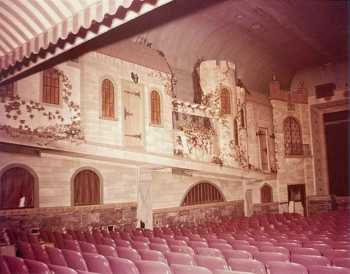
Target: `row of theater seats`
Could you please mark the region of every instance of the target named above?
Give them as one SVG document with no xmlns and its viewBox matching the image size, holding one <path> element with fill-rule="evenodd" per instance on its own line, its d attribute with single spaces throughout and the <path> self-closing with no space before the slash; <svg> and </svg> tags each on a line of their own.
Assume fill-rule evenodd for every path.
<svg viewBox="0 0 350 274">
<path fill-rule="evenodd" d="M 230 267 L 235 270 L 248 271 L 259 274 L 266 273 L 266 269 L 272 273 L 329 273 L 349 273 L 350 263 L 350 229 L 348 212 L 332 212 L 309 218 L 294 214 L 280 214 L 256 216 L 249 218 L 226 219 L 219 223 L 210 223 L 198 226 L 175 226 L 145 230 L 140 229 L 109 232 L 105 230 L 81 231 L 51 232 L 40 231 L 42 238 L 55 243 L 58 247 L 84 253 L 99 253 L 108 257 L 114 256 L 123 257 L 136 263 L 141 259 L 167 263 L 171 266 L 177 263 L 168 258 L 173 254 L 184 253 L 180 256 L 188 258 L 181 264 L 205 266 L 210 269 L 226 269 Z M 30 254 L 24 243 L 19 243 L 19 247 L 23 256 L 29 259 L 45 260 Z M 101 246 L 108 246 L 114 250 L 114 254 L 101 252 Z M 28 236 L 26 240 L 34 243 L 31 247 L 33 251 L 37 238 Z M 279 267 L 288 267 L 282 271 Z M 334 266 L 342 266 L 346 268 L 340 268 Z M 202 261 L 201 257 L 205 257 Z"/>
</svg>

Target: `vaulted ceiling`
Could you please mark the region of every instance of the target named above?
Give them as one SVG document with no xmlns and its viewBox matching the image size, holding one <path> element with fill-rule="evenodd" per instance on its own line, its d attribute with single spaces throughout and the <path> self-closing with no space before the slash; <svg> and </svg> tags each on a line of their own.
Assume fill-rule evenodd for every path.
<svg viewBox="0 0 350 274">
<path fill-rule="evenodd" d="M 111 43 L 118 43 L 123 40 L 131 40 L 162 51 L 178 78 L 189 83 L 192 70 L 198 59 L 208 59 L 229 60 L 237 64 L 237 75 L 250 90 L 264 93 L 273 74 L 279 79 L 284 87 L 288 87 L 295 72 L 306 67 L 321 65 L 327 63 L 348 60 L 348 2 L 344 0 L 320 0 L 314 1 L 296 0 L 175 0 L 170 3 L 116 29 L 111 30 L 62 56 L 59 61 L 77 56 L 87 51 L 96 49 Z M 190 85 L 185 84 L 179 87 L 180 91 L 186 93 Z M 15 23 L 23 19 L 20 14 L 10 19 Z M 0 0 L 0 2 L 6 2 L 10 3 L 12 0 Z M 154 4 L 156 0 L 144 0 Z M 37 5 L 48 0 L 40 0 Z M 65 2 L 71 2 L 64 0 L 54 0 Z M 0 8 L 0 16 L 4 16 Z M 88 0 L 78 0 L 81 3 Z"/>
</svg>

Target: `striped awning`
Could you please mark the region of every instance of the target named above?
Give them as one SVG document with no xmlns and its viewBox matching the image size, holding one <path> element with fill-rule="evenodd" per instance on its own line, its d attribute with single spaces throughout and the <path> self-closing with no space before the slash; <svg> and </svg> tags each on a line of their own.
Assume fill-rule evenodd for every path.
<svg viewBox="0 0 350 274">
<path fill-rule="evenodd" d="M 28 69 L 108 31 L 173 0 L 0 0 L 0 83 L 19 74 Z"/>
</svg>

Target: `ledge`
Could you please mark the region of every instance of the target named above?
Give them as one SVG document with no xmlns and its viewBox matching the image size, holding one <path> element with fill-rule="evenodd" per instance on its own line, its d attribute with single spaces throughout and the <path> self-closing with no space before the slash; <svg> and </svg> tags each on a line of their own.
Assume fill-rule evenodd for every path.
<svg viewBox="0 0 350 274">
<path fill-rule="evenodd" d="M 79 212 L 108 209 L 120 209 L 133 207 L 137 208 L 137 203 L 135 202 L 130 202 L 126 203 L 120 203 L 106 204 L 96 205 L 78 206 L 56 207 L 27 208 L 19 209 L 12 209 L 0 210 L 0 216 L 2 217 L 6 216 L 27 215 L 33 215 L 49 213 L 60 213 Z"/>
</svg>

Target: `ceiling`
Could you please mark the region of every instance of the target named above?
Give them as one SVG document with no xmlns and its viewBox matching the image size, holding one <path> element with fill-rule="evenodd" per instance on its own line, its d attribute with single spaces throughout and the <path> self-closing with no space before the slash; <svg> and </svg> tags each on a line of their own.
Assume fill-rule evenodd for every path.
<svg viewBox="0 0 350 274">
<path fill-rule="evenodd" d="M 194 65 L 199 58 L 206 59 L 229 60 L 236 64 L 238 76 L 249 90 L 266 93 L 269 81 L 274 73 L 279 79 L 283 87 L 288 88 L 291 80 L 296 71 L 308 67 L 347 60 L 348 56 L 348 28 L 347 1 L 338 0 L 190 0 L 175 0 L 171 3 L 154 10 L 150 13 L 107 32 L 53 60 L 53 62 L 58 62 L 113 43 L 119 43 L 124 40 L 131 40 L 162 51 L 178 79 L 178 92 L 183 93 L 185 98 L 191 96 L 191 75 Z M 19 0 L 0 0 L 2 2 L 21 1 Z M 37 6 L 42 2 L 51 2 L 48 0 L 39 0 Z M 76 1 L 59 0 L 70 4 Z M 17 20 L 22 21 L 21 15 Z M 80 3 L 88 0 L 79 0 Z M 153 0 L 147 2 L 158 2 Z"/>
</svg>

